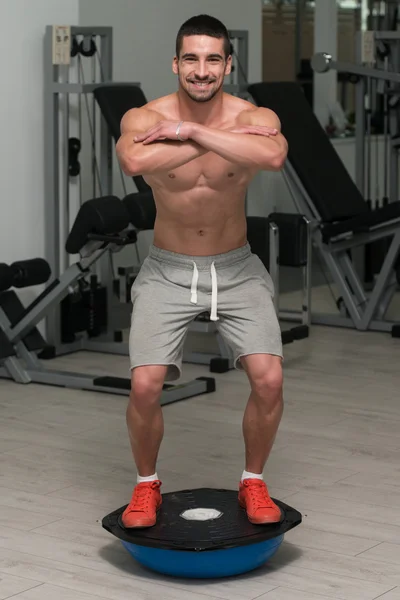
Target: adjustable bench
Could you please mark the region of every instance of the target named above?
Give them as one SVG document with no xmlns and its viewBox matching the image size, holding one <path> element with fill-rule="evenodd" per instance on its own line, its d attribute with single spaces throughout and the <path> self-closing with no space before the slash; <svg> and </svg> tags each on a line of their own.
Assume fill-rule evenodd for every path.
<svg viewBox="0 0 400 600">
<path fill-rule="evenodd" d="M 125 246 L 136 242 L 136 233 L 130 226 L 130 218 L 125 206 L 117 197 L 109 196 L 87 201 L 81 206 L 66 243 L 66 251 L 71 254 L 80 254 L 81 259 L 66 270 L 60 278 L 51 282 L 45 289 L 26 309 L 16 293 L 11 287 L 23 288 L 31 285 L 46 283 L 51 276 L 49 264 L 42 259 L 36 259 L 18 262 L 11 265 L 0 264 L 0 378 L 12 379 L 19 383 L 37 383 L 117 394 L 128 396 L 131 387 L 130 379 L 103 375 L 98 376 L 47 369 L 37 355 L 38 350 L 43 352 L 51 357 L 52 351 L 36 326 L 54 306 L 69 294 L 70 290 L 90 274 L 90 268 L 105 252 L 116 252 Z M 189 382 L 177 385 L 165 384 L 161 398 L 162 405 L 210 392 L 215 391 L 215 381 L 211 378 L 199 378 Z"/>
<path fill-rule="evenodd" d="M 399 324 L 385 319 L 385 315 L 396 290 L 396 271 L 400 245 L 400 202 L 394 202 L 375 210 L 371 210 L 352 179 L 312 110 L 299 85 L 291 82 L 275 83 L 264 82 L 250 85 L 248 90 L 257 105 L 272 109 L 281 120 L 282 132 L 288 141 L 289 151 L 288 160 L 283 172 L 297 210 L 312 222 L 312 240 L 327 266 L 339 292 L 338 307 L 342 303 L 345 314 L 323 315 L 312 313 L 312 322 L 322 324 L 388 332 L 397 338 L 400 334 Z M 366 292 L 351 256 L 351 250 L 384 238 L 392 238 L 386 257 L 371 293 Z"/>
</svg>

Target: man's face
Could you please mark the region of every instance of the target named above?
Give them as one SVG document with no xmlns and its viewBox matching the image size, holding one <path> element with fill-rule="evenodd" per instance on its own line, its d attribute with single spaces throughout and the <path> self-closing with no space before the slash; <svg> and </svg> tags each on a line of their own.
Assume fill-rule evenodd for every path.
<svg viewBox="0 0 400 600">
<path fill-rule="evenodd" d="M 180 86 L 188 95 L 193 100 L 197 102 L 206 102 L 212 99 L 222 87 L 224 82 L 224 77 L 230 73 L 231 67 L 231 57 L 225 57 L 223 40 L 203 35 L 184 36 L 179 58 L 175 57 L 173 63 L 173 72 L 178 75 Z"/>
</svg>

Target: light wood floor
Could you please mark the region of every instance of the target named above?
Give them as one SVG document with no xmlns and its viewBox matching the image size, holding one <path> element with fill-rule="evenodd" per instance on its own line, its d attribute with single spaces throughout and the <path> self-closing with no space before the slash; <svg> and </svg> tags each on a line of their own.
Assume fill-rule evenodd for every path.
<svg viewBox="0 0 400 600">
<path fill-rule="evenodd" d="M 387 335 L 314 327 L 311 338 L 285 347 L 285 411 L 280 431 L 265 473 L 272 494 L 298 509 L 303 515 L 303 524 L 286 535 L 283 545 L 270 564 L 246 576 L 216 581 L 190 581 L 171 579 L 146 571 L 134 562 L 117 541 L 100 527 L 103 515 L 129 501 L 135 478 L 125 427 L 125 398 L 35 385 L 23 386 L 0 380 L 0 600 L 91 600 L 102 598 L 117 600 L 204 600 L 208 598 L 284 600 L 400 600 L 400 342 Z M 245 376 L 235 371 L 217 377 L 218 392 L 168 406 L 164 410 L 166 430 L 158 471 L 165 491 L 198 486 L 224 486 L 235 489 L 243 467 L 241 420 L 249 389 Z M 127 376 L 127 361 L 124 357 L 87 354 L 58 358 L 59 365 L 74 370 L 97 371 Z M 185 365 L 185 379 L 208 374 L 206 367 Z"/>
</svg>

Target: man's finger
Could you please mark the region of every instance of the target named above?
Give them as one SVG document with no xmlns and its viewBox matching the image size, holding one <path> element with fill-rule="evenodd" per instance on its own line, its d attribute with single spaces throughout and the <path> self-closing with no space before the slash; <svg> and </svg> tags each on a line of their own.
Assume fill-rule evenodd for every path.
<svg viewBox="0 0 400 600">
<path fill-rule="evenodd" d="M 143 141 L 143 145 L 146 145 L 158 139 L 158 135 L 155 134 L 147 138 Z"/>
<path fill-rule="evenodd" d="M 159 129 L 159 125 L 157 125 L 152 127 L 146 131 L 142 133 L 137 135 L 134 139 L 134 141 L 142 141 L 156 133 Z"/>
<path fill-rule="evenodd" d="M 159 140 L 164 140 L 166 139 L 165 135 L 162 134 L 162 132 L 157 132 L 155 133 L 144 140 L 143 143 L 144 145 Z"/>
<path fill-rule="evenodd" d="M 148 133 L 141 133 L 143 134 L 139 134 L 134 137 L 134 141 L 137 142 L 143 141 L 146 138 L 147 134 Z"/>
<path fill-rule="evenodd" d="M 260 126 L 261 127 L 256 127 L 257 131 L 264 132 L 266 132 L 272 135 L 276 135 L 278 133 L 277 130 L 272 128 Z"/>
<path fill-rule="evenodd" d="M 249 135 L 255 135 L 267 137 L 271 137 L 271 134 L 267 132 L 252 130 L 254 131 L 248 131 Z"/>
<path fill-rule="evenodd" d="M 271 133 L 278 133 L 276 129 L 271 127 L 259 125 L 250 125 L 249 128 L 254 129 L 261 131 L 267 131 Z"/>
</svg>

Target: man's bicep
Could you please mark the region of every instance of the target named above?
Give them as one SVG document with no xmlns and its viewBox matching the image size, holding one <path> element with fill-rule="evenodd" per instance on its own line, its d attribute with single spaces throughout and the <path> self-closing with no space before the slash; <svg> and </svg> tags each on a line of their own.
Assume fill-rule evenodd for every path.
<svg viewBox="0 0 400 600">
<path fill-rule="evenodd" d="M 245 111 L 248 113 L 241 116 L 246 120 L 242 124 L 250 126 L 262 126 L 275 129 L 277 133 L 267 138 L 278 145 L 280 155 L 286 158 L 288 151 L 288 143 L 281 131 L 281 123 L 277 114 L 269 109 L 261 107 L 251 111 Z"/>
</svg>

